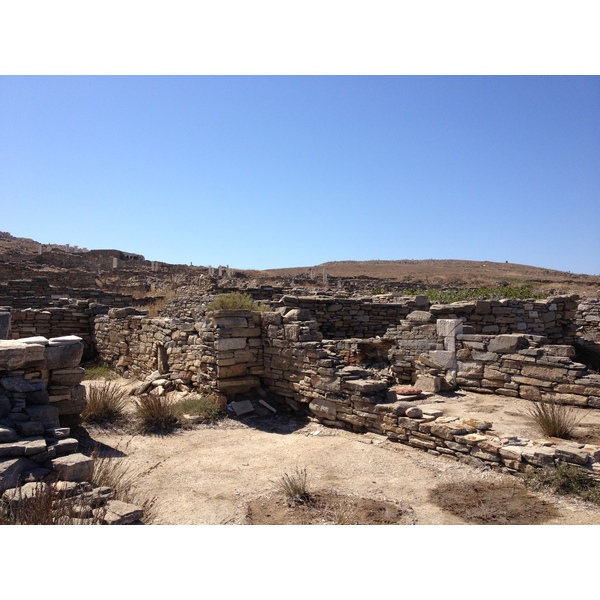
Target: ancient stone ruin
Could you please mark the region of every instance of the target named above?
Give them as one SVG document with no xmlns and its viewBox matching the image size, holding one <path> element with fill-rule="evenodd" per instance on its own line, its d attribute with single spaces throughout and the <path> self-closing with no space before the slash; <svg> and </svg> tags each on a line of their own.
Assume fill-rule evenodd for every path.
<svg viewBox="0 0 600 600">
<path fill-rule="evenodd" d="M 512 472 L 521 471 L 528 465 L 539 467 L 570 463 L 600 474 L 600 447 L 554 439 L 541 441 L 495 434 L 488 421 L 445 416 L 425 402 L 429 394 L 462 389 L 514 398 L 600 409 L 600 299 L 562 296 L 539 300 L 482 300 L 433 306 L 426 296 L 394 297 L 272 294 L 269 311 L 208 311 L 203 300 L 192 312 L 188 303 L 183 317 L 151 317 L 131 306 L 109 305 L 88 299 L 45 308 L 8 307 L 0 317 L 0 335 L 15 341 L 1 342 L 0 355 L 0 466 L 5 488 L 18 475 L 35 479 L 43 468 L 54 468 L 62 477 L 64 461 L 81 461 L 80 469 L 88 468 L 86 460 L 76 458 L 76 444 L 68 438 L 69 416 L 76 417 L 86 400 L 81 394 L 79 361 L 83 353 L 100 358 L 124 376 L 142 381 L 138 392 L 192 391 L 217 396 L 225 405 L 249 393 L 272 408 L 280 402 L 331 427 L 345 428 L 360 433 L 372 432 L 436 455 L 466 456 Z"/>
</svg>

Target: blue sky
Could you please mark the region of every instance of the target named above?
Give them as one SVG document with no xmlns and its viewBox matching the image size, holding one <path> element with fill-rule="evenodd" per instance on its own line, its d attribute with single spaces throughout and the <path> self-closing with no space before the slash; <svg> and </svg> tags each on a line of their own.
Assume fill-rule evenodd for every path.
<svg viewBox="0 0 600 600">
<path fill-rule="evenodd" d="M 199 265 L 227 264 L 237 268 L 267 268 L 314 265 L 331 260 L 450 258 L 520 263 L 587 274 L 600 274 L 600 77 L 546 76 L 0 76 L 0 230 L 46 243 L 68 243 L 91 248 L 115 248 L 144 254 L 147 259 Z"/>
</svg>

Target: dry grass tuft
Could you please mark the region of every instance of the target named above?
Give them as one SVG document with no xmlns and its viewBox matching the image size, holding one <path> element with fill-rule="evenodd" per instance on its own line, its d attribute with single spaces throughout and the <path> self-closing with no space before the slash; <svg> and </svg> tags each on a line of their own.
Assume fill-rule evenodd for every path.
<svg viewBox="0 0 600 600">
<path fill-rule="evenodd" d="M 532 401 L 531 405 L 526 411 L 542 433 L 542 434 L 548 437 L 555 437 L 565 439 L 569 439 L 573 437 L 574 430 L 580 420 L 577 416 L 574 408 L 554 401 L 546 402 L 540 402 Z"/>
<path fill-rule="evenodd" d="M 296 467 L 292 472 L 285 472 L 275 484 L 276 488 L 280 492 L 291 502 L 300 504 L 309 502 L 311 498 L 308 488 L 308 476 L 306 467 L 302 468 Z"/>
<path fill-rule="evenodd" d="M 127 400 L 127 394 L 118 384 L 107 381 L 97 384 L 87 386 L 87 405 L 82 413 L 83 423 L 103 425 L 104 424 L 114 424 L 122 420 Z"/>
<path fill-rule="evenodd" d="M 136 412 L 139 422 L 139 428 L 142 433 L 151 433 L 164 434 L 169 433 L 178 426 L 179 422 L 177 416 L 174 403 L 166 397 L 153 394 L 149 394 L 138 397 L 134 401 Z"/>
</svg>

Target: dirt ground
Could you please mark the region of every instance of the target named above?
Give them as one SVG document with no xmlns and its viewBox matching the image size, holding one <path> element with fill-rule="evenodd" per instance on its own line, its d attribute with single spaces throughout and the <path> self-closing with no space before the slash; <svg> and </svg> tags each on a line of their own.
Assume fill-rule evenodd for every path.
<svg viewBox="0 0 600 600">
<path fill-rule="evenodd" d="M 600 509 L 584 503 L 529 491 L 515 478 L 475 464 L 467 464 L 387 441 L 384 437 L 373 434 L 362 435 L 325 427 L 313 421 L 303 421 L 282 409 L 275 417 L 229 417 L 214 425 L 201 425 L 163 436 L 145 436 L 88 428 L 91 441 L 101 444 L 102 453 L 117 453 L 137 475 L 137 489 L 142 496 L 156 498 L 154 524 L 188 525 L 197 524 L 438 524 L 600 524 Z M 420 405 L 433 405 L 447 415 L 476 416 L 493 422 L 493 433 L 539 438 L 525 415 L 525 402 L 502 397 L 458 392 L 452 395 L 431 397 Z M 311 502 L 287 502 L 277 488 L 283 474 L 306 468 Z M 599 442 L 600 411 L 581 411 L 585 415 L 576 435 L 583 442 Z"/>
</svg>

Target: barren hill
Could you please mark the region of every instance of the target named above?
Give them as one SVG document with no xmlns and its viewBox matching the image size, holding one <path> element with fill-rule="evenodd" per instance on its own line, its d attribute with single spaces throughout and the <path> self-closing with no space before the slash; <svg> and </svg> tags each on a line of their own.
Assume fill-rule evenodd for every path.
<svg viewBox="0 0 600 600">
<path fill-rule="evenodd" d="M 459 288 L 502 285 L 526 285 L 537 291 L 545 291 L 550 294 L 559 293 L 577 293 L 581 295 L 595 295 L 600 289 L 600 276 L 577 274 L 520 264 L 446 259 L 429 259 L 425 260 L 395 260 L 343 261 L 327 262 L 313 267 L 314 277 L 322 277 L 324 269 L 330 277 L 364 277 L 401 282 L 408 284 L 417 283 L 424 285 L 455 287 Z M 299 267 L 252 272 L 263 276 L 280 277 L 300 276 L 310 273 L 310 267 Z"/>
<path fill-rule="evenodd" d="M 270 285 L 323 287 L 323 270 L 328 274 L 330 288 L 336 289 L 335 279 L 354 279 L 353 289 L 371 293 L 375 290 L 387 291 L 388 288 L 472 288 L 482 286 L 526 286 L 536 292 L 547 295 L 574 294 L 593 296 L 600 294 L 600 275 L 576 274 L 521 264 L 445 259 L 422 260 L 386 260 L 326 262 L 315 266 L 260 270 L 233 270 L 233 287 L 238 282 L 241 287 L 256 285 Z M 132 285 L 133 279 L 137 285 L 151 281 L 156 289 L 172 289 L 175 274 L 177 287 L 207 273 L 207 267 L 161 264 L 160 273 L 151 273 L 150 262 L 137 255 L 131 255 L 118 250 L 94 250 L 78 253 L 66 252 L 58 248 L 44 250 L 43 254 L 39 254 L 40 244 L 32 239 L 14 237 L 6 232 L 0 232 L 0 283 L 13 279 L 29 279 L 33 277 L 48 277 L 49 283 L 60 285 L 75 278 L 81 287 L 94 286 L 101 269 L 107 269 L 103 287 L 119 289 L 121 285 Z M 129 261 L 127 269 L 112 270 L 112 256 L 134 256 L 141 260 Z"/>
</svg>

